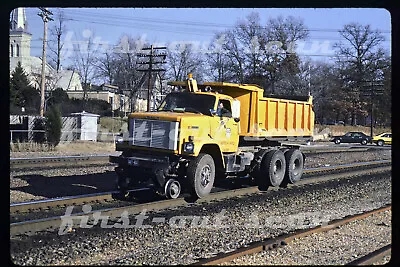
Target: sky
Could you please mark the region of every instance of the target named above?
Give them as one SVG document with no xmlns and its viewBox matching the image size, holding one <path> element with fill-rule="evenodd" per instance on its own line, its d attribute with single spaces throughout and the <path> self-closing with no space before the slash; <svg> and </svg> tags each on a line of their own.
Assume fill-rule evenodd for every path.
<svg viewBox="0 0 400 267">
<path fill-rule="evenodd" d="M 354 22 L 364 25 L 370 24 L 373 30 L 380 30 L 385 38 L 382 46 L 390 52 L 391 46 L 391 19 L 390 14 L 386 9 L 372 8 L 331 8 L 327 9 L 317 8 L 54 8 L 48 7 L 55 19 L 58 11 L 62 10 L 67 20 L 65 24 L 67 30 L 62 40 L 72 43 L 84 42 L 90 35 L 105 47 L 117 45 L 120 38 L 126 35 L 134 37 L 139 37 L 143 40 L 158 45 L 165 45 L 172 42 L 194 42 L 200 46 L 207 46 L 216 32 L 232 28 L 238 20 L 243 19 L 252 12 L 260 13 L 261 25 L 265 25 L 270 18 L 293 16 L 302 19 L 304 24 L 311 31 L 308 41 L 300 43 L 296 50 L 300 56 L 312 55 L 313 60 L 328 61 L 333 53 L 332 45 L 336 42 L 343 41 L 338 32 L 346 24 Z M 42 55 L 43 21 L 38 15 L 39 8 L 26 8 L 26 14 L 28 22 L 28 29 L 32 35 L 31 50 L 31 55 L 38 56 Z M 66 53 L 63 66 L 67 67 L 71 59 L 71 53 Z M 54 26 L 55 21 L 48 22 L 49 31 Z"/>
</svg>

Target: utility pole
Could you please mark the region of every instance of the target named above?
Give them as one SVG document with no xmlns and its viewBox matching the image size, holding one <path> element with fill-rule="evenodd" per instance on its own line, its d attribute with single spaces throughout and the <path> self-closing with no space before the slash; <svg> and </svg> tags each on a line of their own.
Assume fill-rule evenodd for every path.
<svg viewBox="0 0 400 267">
<path fill-rule="evenodd" d="M 308 68 L 308 83 L 309 95 L 311 95 L 311 65 L 309 65 Z"/>
<path fill-rule="evenodd" d="M 164 64 L 165 63 L 166 53 L 156 54 L 153 52 L 156 50 L 162 50 L 167 48 L 165 47 L 155 47 L 152 45 L 149 47 L 141 49 L 146 51 L 146 50 L 150 51 L 149 54 L 141 53 L 137 54 L 138 57 L 143 57 L 141 58 L 148 57 L 148 61 L 142 62 L 136 62 L 139 64 L 146 64 L 148 65 L 148 69 L 138 69 L 138 71 L 141 71 L 148 72 L 148 81 L 147 100 L 147 109 L 148 113 L 150 110 L 151 90 L 151 82 L 152 72 L 166 71 L 165 70 L 165 69 L 158 68 L 154 68 L 153 69 L 154 65 L 160 64 Z M 153 59 L 158 57 L 162 57 L 163 61 L 154 61 Z"/>
<path fill-rule="evenodd" d="M 45 74 L 46 56 L 46 52 L 47 32 L 47 22 L 53 20 L 50 16 L 53 13 L 44 8 L 40 8 L 41 12 L 42 13 L 38 13 L 38 15 L 43 18 L 42 19 L 44 23 L 43 47 L 42 56 L 42 61 L 41 82 L 41 97 L 40 112 L 40 116 L 43 117 L 44 116 L 45 96 Z"/>
<path fill-rule="evenodd" d="M 381 87 L 384 85 L 381 83 L 375 83 L 375 81 L 371 80 L 373 81 L 363 81 L 370 84 L 368 85 L 364 85 L 362 90 L 364 96 L 370 96 L 370 135 L 372 139 L 373 137 L 373 102 L 375 98 L 376 95 L 381 95 L 383 94 L 383 90 Z M 376 87 L 380 87 L 381 88 L 376 88 Z"/>
</svg>

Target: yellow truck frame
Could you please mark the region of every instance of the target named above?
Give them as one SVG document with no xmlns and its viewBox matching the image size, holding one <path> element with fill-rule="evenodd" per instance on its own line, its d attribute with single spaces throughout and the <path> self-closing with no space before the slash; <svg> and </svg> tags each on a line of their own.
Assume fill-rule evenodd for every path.
<svg viewBox="0 0 400 267">
<path fill-rule="evenodd" d="M 312 136 L 314 125 L 314 113 L 312 107 L 312 96 L 300 97 L 264 97 L 262 88 L 257 85 L 216 82 L 206 82 L 200 85 L 189 75 L 188 81 L 168 82 L 177 89 L 167 95 L 156 112 L 136 112 L 128 115 L 129 135 L 116 141 L 116 150 L 123 153 L 119 156 L 110 156 L 110 162 L 117 163 L 116 172 L 118 174 L 117 187 L 125 197 L 132 188 L 143 186 L 155 188 L 157 192 L 169 198 L 176 198 L 182 193 L 188 194 L 195 199 L 209 194 L 215 182 L 228 177 L 247 177 L 256 182 L 261 190 L 265 190 L 270 186 L 285 186 L 301 179 L 305 158 L 298 145 L 285 143 L 292 140 L 308 141 Z"/>
</svg>

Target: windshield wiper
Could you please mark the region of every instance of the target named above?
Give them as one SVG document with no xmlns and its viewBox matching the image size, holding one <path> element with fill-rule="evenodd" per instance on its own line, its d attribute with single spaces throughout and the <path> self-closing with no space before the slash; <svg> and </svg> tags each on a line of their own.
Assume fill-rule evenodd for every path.
<svg viewBox="0 0 400 267">
<path fill-rule="evenodd" d="M 185 112 L 192 112 L 197 113 L 203 115 L 202 112 L 201 112 L 198 110 L 192 107 L 187 107 L 183 110 L 185 110 Z"/>
<path fill-rule="evenodd" d="M 174 107 L 176 108 L 168 109 L 163 109 L 159 111 L 174 112 L 190 112 L 197 113 L 203 115 L 203 113 L 196 109 L 192 107 Z"/>
</svg>

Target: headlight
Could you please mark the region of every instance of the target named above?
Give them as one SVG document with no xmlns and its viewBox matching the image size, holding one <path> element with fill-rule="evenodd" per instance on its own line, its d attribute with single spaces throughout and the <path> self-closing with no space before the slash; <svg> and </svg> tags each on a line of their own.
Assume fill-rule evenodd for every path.
<svg viewBox="0 0 400 267">
<path fill-rule="evenodd" d="M 123 143 L 124 140 L 123 137 L 120 137 L 116 138 L 116 143 Z"/>
<path fill-rule="evenodd" d="M 188 153 L 192 153 L 190 154 L 194 153 L 194 144 L 191 142 L 185 142 L 184 145 L 184 152 Z"/>
</svg>

